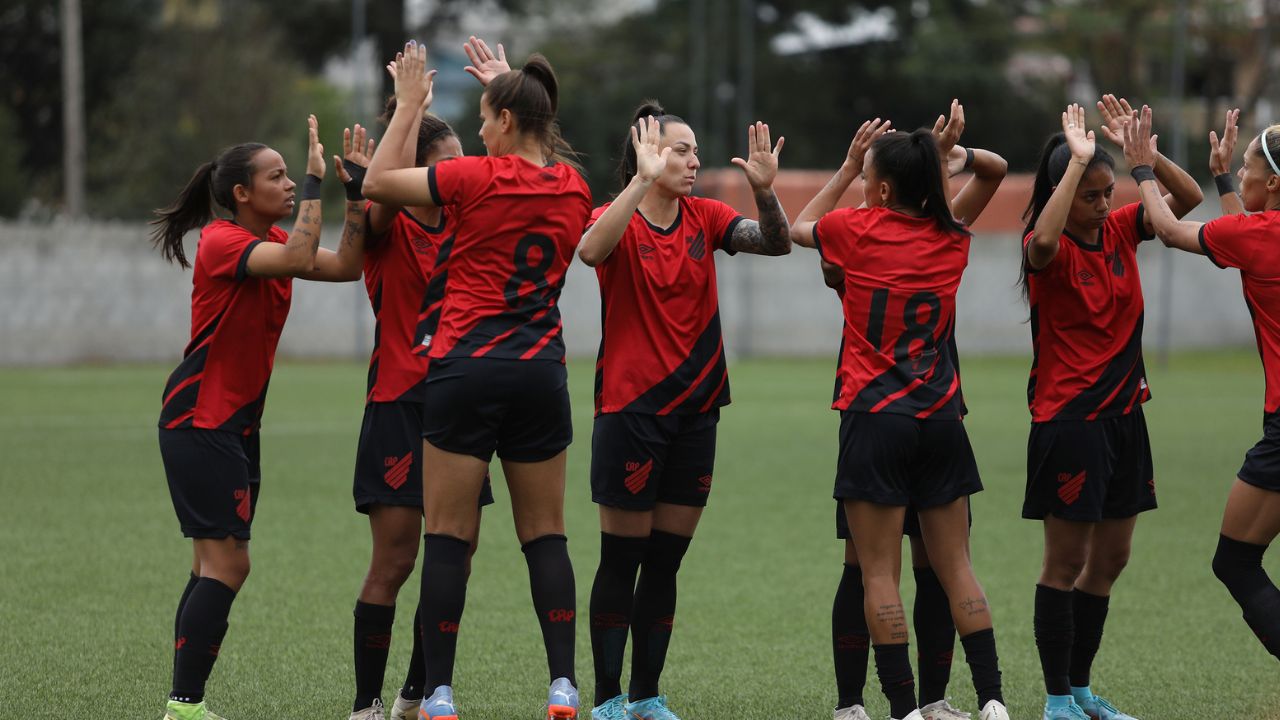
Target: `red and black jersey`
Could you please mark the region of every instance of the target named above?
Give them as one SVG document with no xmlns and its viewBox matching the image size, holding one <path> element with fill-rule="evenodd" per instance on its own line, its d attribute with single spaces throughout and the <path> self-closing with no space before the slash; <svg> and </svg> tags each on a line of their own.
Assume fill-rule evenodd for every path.
<svg viewBox="0 0 1280 720">
<path fill-rule="evenodd" d="M 192 304 L 191 340 L 185 348 L 183 360 L 167 379 L 159 425 L 166 429 L 193 428 L 225 430 L 249 435 L 259 427 L 277 344 L 290 307 L 292 278 L 258 278 L 247 275 L 248 254 L 261 240 L 231 221 L 217 220 L 202 229 L 194 265 Z M 285 231 L 272 226 L 265 241 L 284 244 L 289 237 Z"/>
<path fill-rule="evenodd" d="M 958 419 L 965 413 L 954 343 L 956 293 L 968 260 L 970 237 L 967 233 L 940 229 L 934 219 L 912 217 L 883 207 L 835 210 L 819 220 L 814 229 L 815 242 L 823 259 L 841 269 L 844 275 L 842 301 L 845 318 L 833 409 L 866 412 L 888 412 L 921 418 Z"/>
<path fill-rule="evenodd" d="M 1123 415 L 1150 398 L 1142 355 L 1143 297 L 1136 259 L 1137 245 L 1146 238 L 1141 203 L 1133 203 L 1112 211 L 1095 238 L 1085 239 L 1064 232 L 1055 258 L 1041 270 L 1027 270 L 1033 350 L 1033 361 L 1028 386 L 1028 401 L 1034 423 L 1055 420 L 1091 420 Z M 1023 240 L 1023 257 L 1031 237 L 1029 233 Z"/>
<path fill-rule="evenodd" d="M 434 332 L 443 290 L 444 274 L 437 280 L 433 274 L 440 258 L 447 258 L 453 240 L 448 212 L 442 212 L 439 226 L 426 226 L 407 210 L 401 210 L 383 235 L 367 239 L 364 267 L 364 279 L 375 318 L 374 345 L 369 364 L 367 402 L 422 401 L 422 383 L 427 371 L 427 350 Z"/>
<path fill-rule="evenodd" d="M 721 201 L 692 197 L 680 197 L 676 219 L 669 228 L 658 228 L 636 211 L 614 251 L 596 268 L 602 301 L 602 334 L 596 372 L 596 413 L 631 412 L 661 415 L 703 413 L 729 403 L 730 399 L 719 312 L 714 251 L 721 249 L 731 253 L 727 242 L 743 216 Z M 607 210 L 608 204 L 593 211 L 592 224 Z"/>
<path fill-rule="evenodd" d="M 549 359 L 563 362 L 565 353 L 558 302 L 568 268 L 591 211 L 590 191 L 577 171 L 560 162 L 542 168 L 514 155 L 492 157 L 460 157 L 429 168 L 428 187 L 435 205 L 452 207 L 457 224 L 437 331 L 430 344 L 429 357 L 483 357 L 503 359 Z"/>
<path fill-rule="evenodd" d="M 1199 244 L 1209 259 L 1221 268 L 1236 268 L 1240 270 L 1244 297 L 1252 317 L 1257 345 L 1263 366 L 1265 379 L 1265 413 L 1274 413 L 1280 410 L 1280 242 L 1280 211 L 1266 211 L 1251 215 L 1240 214 L 1223 216 L 1201 227 Z"/>
</svg>

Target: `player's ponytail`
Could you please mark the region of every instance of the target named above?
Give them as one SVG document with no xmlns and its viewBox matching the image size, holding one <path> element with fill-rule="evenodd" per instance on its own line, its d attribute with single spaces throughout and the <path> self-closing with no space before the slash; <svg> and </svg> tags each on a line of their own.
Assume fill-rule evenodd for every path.
<svg viewBox="0 0 1280 720">
<path fill-rule="evenodd" d="M 910 133 L 892 132 L 881 136 L 872 144 L 872 162 L 877 175 L 887 180 L 893 187 L 897 204 L 919 211 L 934 220 L 940 230 L 969 234 L 967 227 L 954 218 L 947 203 L 936 141 L 930 130 L 922 128 Z"/>
<path fill-rule="evenodd" d="M 157 218 L 151 221 L 155 228 L 150 235 L 154 246 L 160 248 L 166 260 L 177 263 L 184 268 L 190 268 L 182 243 L 185 233 L 209 223 L 215 217 L 211 200 L 235 216 L 236 208 L 233 191 L 236 185 L 251 186 L 253 171 L 252 158 L 267 145 L 256 143 L 245 143 L 224 150 L 216 160 L 202 164 L 170 206 L 153 211 Z"/>
<path fill-rule="evenodd" d="M 492 111 L 508 110 L 515 119 L 520 132 L 537 138 L 543 147 L 544 153 L 554 161 L 566 163 L 580 172 L 583 168 L 577 161 L 578 155 L 562 136 L 557 118 L 558 102 L 558 81 L 549 60 L 536 52 L 528 58 L 523 68 L 504 73 L 494 78 L 485 89 L 484 95 Z"/>
<path fill-rule="evenodd" d="M 688 125 L 683 119 L 677 116 L 667 113 L 658 100 L 654 99 L 645 99 L 633 114 L 632 121 L 633 126 L 649 117 L 653 117 L 657 120 L 661 133 L 665 134 L 666 125 L 670 123 Z M 625 189 L 637 171 L 637 159 L 629 129 L 622 142 L 621 155 L 617 171 L 617 176 L 620 183 L 620 190 Z"/>
</svg>

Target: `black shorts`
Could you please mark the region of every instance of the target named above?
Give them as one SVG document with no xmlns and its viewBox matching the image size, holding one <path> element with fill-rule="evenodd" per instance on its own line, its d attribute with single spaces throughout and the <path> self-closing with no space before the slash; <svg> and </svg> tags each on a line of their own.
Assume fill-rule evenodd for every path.
<svg viewBox="0 0 1280 720">
<path fill-rule="evenodd" d="M 592 499 L 597 504 L 629 510 L 652 510 L 657 502 L 705 508 L 711 488 L 719 409 L 707 413 L 660 415 L 623 412 L 601 414 L 595 418 L 592 441 L 591 477 Z"/>
<path fill-rule="evenodd" d="M 1065 520 L 1085 522 L 1128 518 L 1156 507 L 1155 485 L 1148 433 L 1142 408 L 1124 415 L 1096 420 L 1066 420 L 1032 423 L 1028 442 L 1027 481 L 1022 517 L 1029 519 L 1043 519 L 1049 515 Z"/>
<path fill-rule="evenodd" d="M 514 360 L 479 358 L 432 359 L 425 386 L 423 436 L 436 447 L 447 452 L 470 455 L 490 463 L 495 452 L 501 459 L 525 463 L 546 461 L 564 451 L 572 443 L 572 427 L 566 368 L 562 362 L 545 360 Z"/>
<path fill-rule="evenodd" d="M 975 458 L 962 420 L 922 420 L 902 414 L 843 411 L 841 415 L 839 456 L 833 496 L 838 500 L 857 500 L 886 505 L 903 506 L 912 505 L 920 509 L 935 507 L 981 491 L 982 485 Z"/>
<path fill-rule="evenodd" d="M 904 517 L 903 534 L 910 537 L 919 539 L 923 538 L 917 508 L 908 505 Z M 842 540 L 851 540 L 852 538 L 843 502 L 837 501 L 835 517 L 836 538 Z M 969 524 L 972 528 L 972 509 L 969 505 Z"/>
<path fill-rule="evenodd" d="M 353 495 L 357 511 L 367 515 L 372 505 L 423 507 L 422 476 L 422 402 L 372 402 L 366 404 L 357 451 L 353 488 Z M 489 477 L 486 475 L 480 499 L 480 506 L 494 503 Z"/>
<path fill-rule="evenodd" d="M 248 436 L 221 430 L 160 428 L 159 445 L 172 501 L 184 536 L 192 538 L 224 538 L 230 536 L 245 540 L 250 539 L 250 528 L 256 509 L 261 481 L 259 436 L 257 431 Z"/>
<path fill-rule="evenodd" d="M 1268 491 L 1280 492 L 1280 413 L 1269 413 L 1264 415 L 1264 436 L 1247 452 L 1244 463 L 1238 473 L 1238 477 L 1244 482 Z"/>
</svg>

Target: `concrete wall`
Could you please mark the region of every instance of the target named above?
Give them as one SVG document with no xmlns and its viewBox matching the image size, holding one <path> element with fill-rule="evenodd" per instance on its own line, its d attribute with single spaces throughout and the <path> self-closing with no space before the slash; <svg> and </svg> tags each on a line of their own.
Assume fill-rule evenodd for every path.
<svg viewBox="0 0 1280 720">
<path fill-rule="evenodd" d="M 149 245 L 145 224 L 92 223 L 88 224 L 0 224 L 0 365 L 57 364 L 89 361 L 169 361 L 179 357 L 189 333 L 190 274 L 164 262 Z M 835 295 L 822 285 L 815 252 L 798 248 L 788 257 L 717 256 L 726 344 L 732 355 L 834 356 L 839 341 L 840 311 Z M 1139 253 L 1146 294 L 1148 352 L 1156 348 L 1163 320 L 1169 320 L 1171 346 L 1177 349 L 1253 345 L 1253 335 L 1236 272 L 1219 270 L 1203 258 L 1167 250 L 1158 243 L 1149 243 Z M 1005 233 L 978 235 L 973 243 L 970 264 L 960 291 L 958 338 L 963 352 L 1030 352 L 1026 310 L 1015 286 L 1018 264 L 1017 236 Z M 281 342 L 281 355 L 297 357 L 366 357 L 372 330 L 372 319 L 362 283 L 339 285 L 296 281 L 293 308 Z M 599 296 L 593 271 L 575 262 L 562 298 L 567 345 L 574 356 L 594 356 L 599 335 Z M 325 244 L 333 246 L 338 235 L 337 228 L 325 228 Z M 1172 300 L 1165 301 L 1161 286 L 1168 271 Z M 188 256 L 194 257 L 194 233 L 188 239 Z"/>
</svg>

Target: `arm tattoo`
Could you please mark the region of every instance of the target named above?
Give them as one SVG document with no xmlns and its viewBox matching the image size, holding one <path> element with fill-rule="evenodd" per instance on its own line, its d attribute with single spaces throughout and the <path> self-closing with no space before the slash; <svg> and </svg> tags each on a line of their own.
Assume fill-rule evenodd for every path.
<svg viewBox="0 0 1280 720">
<path fill-rule="evenodd" d="M 365 228 L 363 220 L 363 212 L 360 203 L 347 203 L 347 218 L 344 225 L 344 229 L 341 237 L 338 251 L 340 254 L 351 246 L 357 237 L 363 239 Z"/>
<path fill-rule="evenodd" d="M 739 252 L 775 256 L 790 253 L 789 222 L 773 189 L 754 192 L 755 201 L 761 218 L 758 222 L 748 220 L 740 222 L 736 227 L 731 238 L 732 249 Z"/>
</svg>

